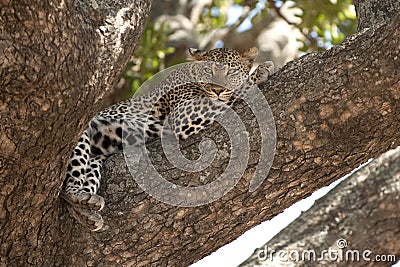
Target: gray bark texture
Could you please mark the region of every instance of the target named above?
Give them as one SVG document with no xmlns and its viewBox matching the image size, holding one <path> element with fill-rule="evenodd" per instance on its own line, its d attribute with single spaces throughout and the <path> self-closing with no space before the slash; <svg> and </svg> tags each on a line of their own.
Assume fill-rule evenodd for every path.
<svg viewBox="0 0 400 267">
<path fill-rule="evenodd" d="M 362 32 L 326 52 L 310 54 L 288 64 L 273 76 L 261 88 L 272 109 L 277 129 L 277 145 L 276 154 L 269 176 L 255 192 L 248 192 L 249 183 L 258 163 L 261 141 L 257 123 L 249 108 L 242 104 L 237 104 L 236 109 L 247 129 L 250 141 L 250 156 L 245 173 L 235 188 L 222 198 L 210 204 L 197 207 L 177 207 L 159 202 L 138 188 L 125 165 L 123 156 L 119 154 L 109 158 L 104 170 L 104 180 L 100 194 L 105 197 L 106 207 L 102 212 L 106 226 L 102 232 L 92 233 L 83 228 L 67 213 L 63 202 L 58 196 L 68 158 L 81 132 L 91 117 L 102 105 L 102 97 L 114 86 L 142 32 L 149 7 L 148 1 L 108 3 L 91 1 L 92 6 L 83 2 L 9 2 L 0 8 L 1 34 L 0 44 L 5 53 L 1 54 L 2 70 L 0 74 L 1 96 L 0 150 L 1 198 L 1 265 L 13 266 L 185 266 L 197 261 L 259 223 L 271 218 L 293 203 L 346 174 L 363 162 L 399 145 L 400 90 L 399 63 L 400 17 L 396 15 L 378 26 Z M 220 126 L 214 125 L 201 134 L 181 143 L 183 153 L 192 159 L 199 156 L 198 143 L 204 137 L 213 139 L 218 149 L 216 159 L 208 169 L 206 182 L 219 176 L 229 161 L 229 139 Z M 158 142 L 148 147 L 158 172 L 177 184 L 196 186 L 204 183 L 204 174 L 182 172 L 166 161 Z"/>
<path fill-rule="evenodd" d="M 374 266 L 390 266 L 400 260 L 400 203 L 399 199 L 400 191 L 400 146 L 382 155 L 347 178 L 325 196 L 317 201 L 312 208 L 305 212 L 297 219 L 259 249 L 248 259 L 239 266 L 243 267 L 264 266 Z M 336 251 L 331 254 L 325 253 L 329 248 Z M 310 251 L 315 252 L 315 256 L 308 256 Z M 283 251 L 283 255 L 279 255 L 279 251 Z"/>
</svg>

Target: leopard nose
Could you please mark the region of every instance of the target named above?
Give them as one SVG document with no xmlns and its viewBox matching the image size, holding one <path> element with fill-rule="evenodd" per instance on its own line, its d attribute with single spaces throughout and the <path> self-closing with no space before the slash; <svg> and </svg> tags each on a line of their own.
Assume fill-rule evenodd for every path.
<svg viewBox="0 0 400 267">
<path fill-rule="evenodd" d="M 222 93 L 223 89 L 222 87 L 214 87 L 213 90 L 217 95 L 221 95 L 219 94 Z"/>
</svg>

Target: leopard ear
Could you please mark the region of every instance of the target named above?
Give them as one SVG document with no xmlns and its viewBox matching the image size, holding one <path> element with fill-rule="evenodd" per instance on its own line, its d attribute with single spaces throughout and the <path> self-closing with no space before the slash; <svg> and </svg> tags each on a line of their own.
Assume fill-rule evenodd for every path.
<svg viewBox="0 0 400 267">
<path fill-rule="evenodd" d="M 242 58 L 247 61 L 250 66 L 251 66 L 255 59 L 257 58 L 258 54 L 258 49 L 255 47 L 253 47 L 249 49 L 242 54 Z"/>
<path fill-rule="evenodd" d="M 202 50 L 194 48 L 188 48 L 189 55 L 187 59 L 189 59 L 187 60 L 197 61 L 201 60 L 201 56 L 202 56 L 204 52 Z"/>
</svg>

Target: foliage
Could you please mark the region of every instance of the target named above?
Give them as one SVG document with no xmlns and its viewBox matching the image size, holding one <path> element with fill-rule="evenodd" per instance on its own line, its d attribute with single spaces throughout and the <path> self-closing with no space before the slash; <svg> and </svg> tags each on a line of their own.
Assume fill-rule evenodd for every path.
<svg viewBox="0 0 400 267">
<path fill-rule="evenodd" d="M 302 11 L 299 17 L 301 22 L 297 26 L 302 32 L 315 40 L 314 44 L 309 38 L 303 42 L 304 44 L 303 51 L 308 51 L 326 49 L 343 41 L 345 37 L 350 35 L 356 32 L 356 15 L 350 0 L 320 0 L 316 1 L 304 0 L 298 0 L 296 1 L 289 1 L 293 4 L 293 8 L 298 8 Z"/>
<path fill-rule="evenodd" d="M 209 7 L 205 7 L 199 18 L 199 22 L 196 26 L 196 31 L 200 36 L 204 35 L 213 30 L 218 28 L 222 28 L 226 26 L 228 15 L 228 11 L 230 4 L 225 0 L 213 0 Z"/>
<path fill-rule="evenodd" d="M 156 24 L 149 22 L 143 34 L 140 44 L 135 51 L 131 60 L 128 64 L 124 72 L 123 76 L 125 83 L 130 85 L 131 90 L 122 97 L 125 98 L 131 97 L 141 84 L 158 72 L 166 68 L 165 61 L 166 56 L 174 52 L 174 47 L 166 47 L 166 43 L 170 34 L 172 33 L 165 24 Z"/>
</svg>

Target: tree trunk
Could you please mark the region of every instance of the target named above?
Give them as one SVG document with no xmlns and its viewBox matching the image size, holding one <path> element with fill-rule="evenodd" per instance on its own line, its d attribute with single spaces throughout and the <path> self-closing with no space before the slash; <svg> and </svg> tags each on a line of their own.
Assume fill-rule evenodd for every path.
<svg viewBox="0 0 400 267">
<path fill-rule="evenodd" d="M 100 233 L 88 232 L 73 220 L 57 197 L 68 158 L 77 138 L 100 103 L 101 96 L 111 88 L 133 48 L 129 43 L 135 44 L 142 29 L 148 9 L 148 2 L 134 2 L 139 8 L 131 7 L 132 13 L 116 7 L 111 8 L 51 5 L 37 8 L 47 12 L 33 12 L 33 4 L 16 12 L 2 8 L 1 18 L 8 13 L 3 46 L 12 49 L 5 56 L 1 75 L 2 93 L 1 151 L 2 205 L 1 255 L 3 264 L 13 266 L 31 264 L 35 265 L 68 266 L 183 266 L 199 260 L 260 222 L 271 218 L 293 203 L 349 172 L 357 166 L 399 144 L 399 64 L 400 16 L 389 19 L 379 27 L 368 30 L 325 52 L 310 54 L 288 64 L 276 74 L 261 88 L 271 107 L 277 130 L 277 146 L 275 159 L 267 180 L 254 192 L 246 191 L 259 159 L 261 140 L 256 121 L 245 104 L 237 105 L 237 111 L 246 126 L 250 139 L 250 159 L 244 175 L 235 188 L 222 198 L 210 204 L 197 207 L 174 207 L 151 198 L 136 186 L 120 154 L 111 157 L 106 164 L 101 194 L 106 198 L 106 206 L 102 213 L 107 227 Z M 197 144 L 203 136 L 211 138 L 218 148 L 216 159 L 206 171 L 210 179 L 217 178 L 229 161 L 228 137 L 217 124 L 204 132 L 182 143 L 184 153 L 194 158 L 198 155 Z M 202 184 L 203 177 L 195 173 L 181 173 L 163 157 L 157 156 L 153 162 L 162 176 L 183 185 Z M 112 23 L 116 16 L 132 21 L 128 28 L 123 24 Z M 8 25 L 16 25 L 15 17 L 28 22 L 18 31 Z M 158 142 L 147 148 L 156 155 L 163 155 Z M 100 19 L 107 15 L 114 28 Z M 28 27 L 31 34 L 23 35 Z M 103 63 L 100 72 L 97 62 Z"/>
<path fill-rule="evenodd" d="M 16 1 L 6 0 L 0 2 L 0 60 L 1 64 L 0 81 L 0 189 L 0 210 L 1 266 L 49 266 L 64 265 L 71 254 L 68 250 L 68 241 L 71 231 L 65 221 L 65 212 L 60 204 L 59 195 L 61 184 L 65 176 L 66 164 L 81 133 L 90 119 L 102 106 L 103 98 L 115 85 L 143 32 L 150 5 L 149 0 L 129 1 L 102 1 L 101 5 L 93 1 Z"/>
<path fill-rule="evenodd" d="M 359 170 L 337 186 L 325 196 L 316 202 L 313 207 L 304 213 L 256 252 L 240 266 L 244 267 L 263 266 L 320 266 L 375 266 L 379 260 L 382 266 L 392 266 L 400 256 L 400 203 L 399 199 L 400 191 L 400 147 L 384 154 Z M 322 253 L 331 247 L 332 255 Z M 281 256 L 279 251 L 283 251 Z M 371 251 L 370 255 L 367 251 Z"/>
</svg>

